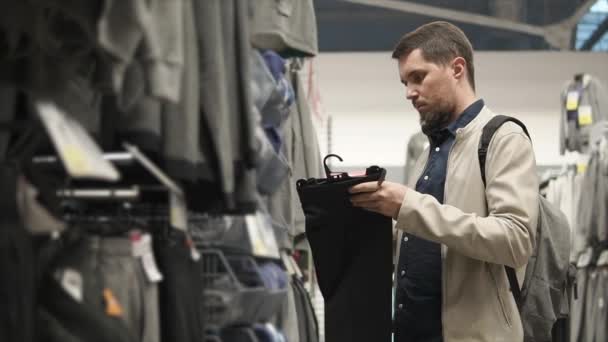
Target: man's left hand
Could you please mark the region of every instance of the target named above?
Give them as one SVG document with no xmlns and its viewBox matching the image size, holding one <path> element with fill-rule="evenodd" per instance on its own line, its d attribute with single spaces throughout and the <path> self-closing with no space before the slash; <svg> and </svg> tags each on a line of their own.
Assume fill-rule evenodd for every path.
<svg viewBox="0 0 608 342">
<path fill-rule="evenodd" d="M 364 209 L 397 219 L 400 209 L 408 189 L 406 186 L 397 183 L 387 182 L 383 182 L 379 187 L 378 182 L 368 182 L 359 184 L 350 188 L 349 191 L 352 195 L 350 199 L 353 206 L 359 207 Z"/>
</svg>

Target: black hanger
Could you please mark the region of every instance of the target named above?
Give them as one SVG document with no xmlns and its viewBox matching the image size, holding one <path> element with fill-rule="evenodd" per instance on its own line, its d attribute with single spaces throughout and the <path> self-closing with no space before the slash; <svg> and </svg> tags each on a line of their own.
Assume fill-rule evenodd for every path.
<svg viewBox="0 0 608 342">
<path fill-rule="evenodd" d="M 323 160 L 323 163 L 326 176 L 327 180 L 334 181 L 350 178 L 346 172 L 334 173 L 330 170 L 327 164 L 328 159 L 333 157 L 339 159 L 340 163 L 344 160 L 338 155 L 334 154 L 330 154 L 326 156 L 325 156 Z"/>
<path fill-rule="evenodd" d="M 325 156 L 323 160 L 324 167 L 326 176 L 328 182 L 334 182 L 336 181 L 352 179 L 352 177 L 346 172 L 332 172 L 329 168 L 327 164 L 327 159 L 334 157 L 338 159 L 342 162 L 344 160 L 338 155 L 334 154 L 330 154 Z M 374 173 L 381 172 L 380 178 L 378 180 L 378 186 L 380 186 L 385 179 L 386 175 L 386 169 L 381 168 L 377 166 L 371 166 L 366 169 L 366 176 Z"/>
</svg>

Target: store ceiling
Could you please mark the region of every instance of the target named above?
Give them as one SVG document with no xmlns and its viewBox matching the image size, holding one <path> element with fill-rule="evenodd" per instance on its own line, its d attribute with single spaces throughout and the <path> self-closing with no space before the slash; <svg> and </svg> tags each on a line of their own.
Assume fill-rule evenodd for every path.
<svg viewBox="0 0 608 342">
<path fill-rule="evenodd" d="M 447 20 L 458 24 L 468 36 L 477 50 L 564 50 L 573 48 L 576 40 L 576 26 L 584 14 L 588 12 L 594 2 L 590 0 L 314 0 L 319 30 L 320 51 L 384 51 L 391 50 L 395 43 L 404 33 L 432 20 Z M 581 9 L 579 17 L 573 18 L 578 9 Z"/>
</svg>

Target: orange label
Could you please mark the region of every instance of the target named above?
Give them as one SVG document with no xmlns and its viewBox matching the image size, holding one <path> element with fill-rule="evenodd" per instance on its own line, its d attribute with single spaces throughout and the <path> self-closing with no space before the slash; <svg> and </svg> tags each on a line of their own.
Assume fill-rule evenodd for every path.
<svg viewBox="0 0 608 342">
<path fill-rule="evenodd" d="M 105 300 L 106 308 L 106 313 L 108 316 L 117 317 L 121 317 L 123 314 L 123 309 L 111 290 L 107 288 L 103 290 L 103 295 Z"/>
</svg>

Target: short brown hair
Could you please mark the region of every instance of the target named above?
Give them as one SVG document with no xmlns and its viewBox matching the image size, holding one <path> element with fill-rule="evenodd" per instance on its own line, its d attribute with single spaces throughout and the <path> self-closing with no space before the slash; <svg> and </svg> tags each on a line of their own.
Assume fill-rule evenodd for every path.
<svg viewBox="0 0 608 342">
<path fill-rule="evenodd" d="M 444 65 L 448 64 L 451 60 L 457 57 L 462 57 L 467 61 L 468 80 L 474 91 L 475 89 L 475 84 L 473 58 L 473 49 L 470 42 L 462 30 L 454 25 L 444 21 L 437 21 L 426 24 L 403 36 L 393 50 L 392 57 L 396 59 L 408 54 L 419 47 L 423 56 L 427 61 L 438 64 Z"/>
</svg>

